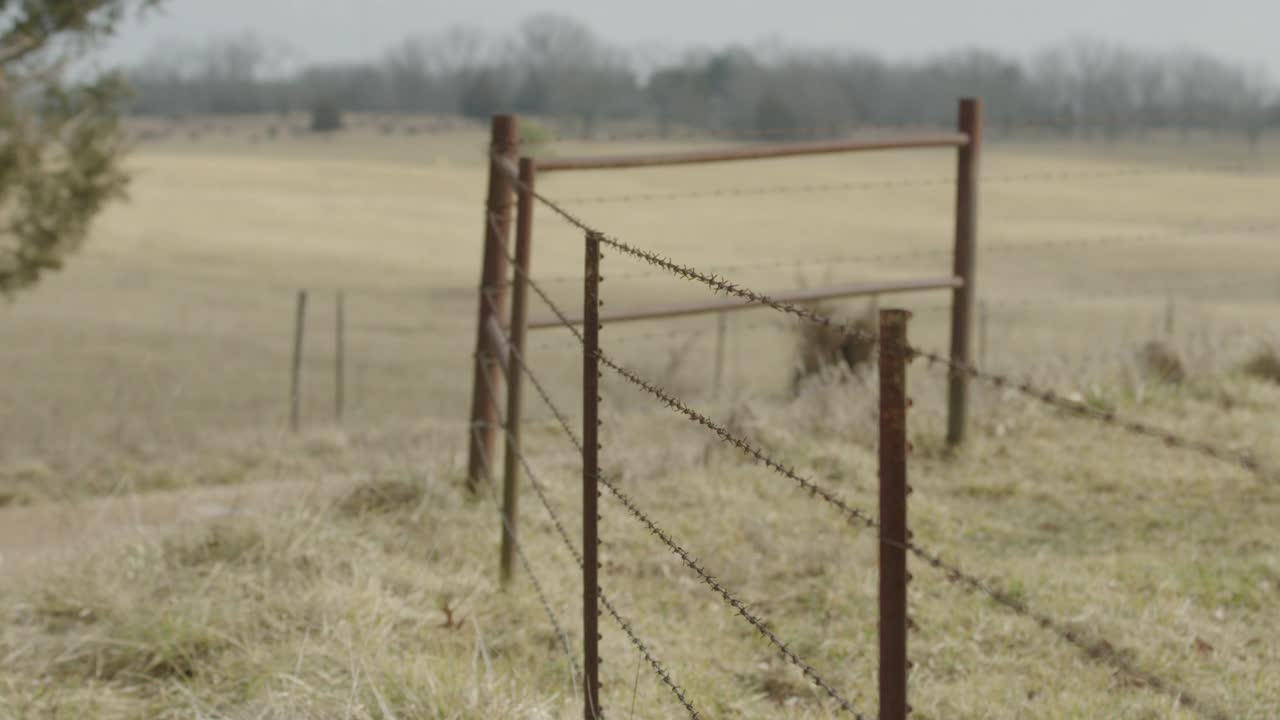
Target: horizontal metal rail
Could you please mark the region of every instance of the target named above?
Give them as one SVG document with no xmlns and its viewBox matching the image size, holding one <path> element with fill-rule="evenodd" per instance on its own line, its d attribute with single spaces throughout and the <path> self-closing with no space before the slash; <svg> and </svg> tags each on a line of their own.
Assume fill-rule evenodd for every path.
<svg viewBox="0 0 1280 720">
<path fill-rule="evenodd" d="M 785 291 L 768 294 L 770 298 L 783 303 L 803 303 L 830 299 L 958 288 L 963 286 L 963 279 L 957 276 L 940 276 L 920 279 L 864 283 Z M 614 323 L 753 309 L 763 307 L 758 303 L 732 297 L 698 302 L 634 308 L 600 313 L 600 322 Z M 561 327 L 566 323 L 557 317 L 530 320 L 527 327 L 531 330 Z M 574 325 L 582 325 L 582 316 L 567 317 L 568 322 Z"/>
<path fill-rule="evenodd" d="M 927 135 L 834 141 L 772 144 L 718 149 L 608 156 L 589 156 L 539 159 L 538 172 L 569 171 L 654 167 L 794 157 L 813 155 L 893 150 L 965 147 L 969 142 L 968 136 L 960 133 L 942 133 Z"/>
</svg>

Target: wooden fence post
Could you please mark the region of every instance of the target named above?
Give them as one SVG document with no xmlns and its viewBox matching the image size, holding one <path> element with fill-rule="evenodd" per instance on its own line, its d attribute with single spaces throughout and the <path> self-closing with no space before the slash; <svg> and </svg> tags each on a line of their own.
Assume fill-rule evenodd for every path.
<svg viewBox="0 0 1280 720">
<path fill-rule="evenodd" d="M 343 421 L 345 406 L 345 292 L 338 290 L 335 299 L 335 322 L 334 403 L 335 423 L 341 425 Z"/>
<path fill-rule="evenodd" d="M 492 118 L 487 202 L 485 206 L 482 274 L 480 284 L 472 401 L 469 428 L 468 488 L 474 493 L 482 480 L 485 466 L 494 467 L 497 421 L 497 399 L 490 391 L 496 392 L 501 379 L 489 338 L 488 328 L 491 318 L 496 318 L 500 324 L 505 324 L 501 316 L 506 300 L 506 255 L 511 213 L 511 183 L 500 161 L 514 162 L 517 151 L 518 135 L 516 118 L 509 115 L 499 115 Z"/>
<path fill-rule="evenodd" d="M 307 290 L 299 290 L 297 294 L 295 317 L 293 352 L 291 366 L 290 423 L 291 430 L 296 432 L 300 429 L 301 415 L 301 394 L 302 390 L 301 381 L 307 301 Z"/>
<path fill-rule="evenodd" d="M 536 164 L 531 158 L 521 158 L 519 166 L 520 185 L 517 189 L 517 202 L 515 266 L 512 277 L 511 319 L 507 352 L 507 371 L 506 446 L 504 458 L 503 501 L 502 511 L 505 517 L 500 554 L 500 578 L 504 585 L 510 583 L 515 552 L 518 512 L 518 487 L 520 466 L 523 370 L 521 366 L 526 346 L 528 282 L 531 264 L 534 201 L 533 192 L 536 176 Z"/>
<path fill-rule="evenodd" d="M 582 399 L 583 403 L 583 464 L 582 503 L 583 525 L 583 611 L 584 665 L 584 720 L 596 720 L 603 715 L 599 702 L 598 670 L 600 661 L 599 652 L 598 518 L 599 474 L 598 450 L 599 402 L 599 285 L 600 241 L 595 233 L 586 233 L 586 242 L 584 284 L 583 357 Z"/>
<path fill-rule="evenodd" d="M 960 101 L 958 131 L 968 137 L 968 143 L 958 149 L 957 191 L 953 274 L 963 279 L 963 285 L 953 291 L 950 358 L 955 365 L 951 368 L 949 380 L 947 442 L 953 446 L 962 442 L 965 435 L 968 404 L 969 375 L 963 369 L 971 364 L 972 317 L 975 296 L 978 170 L 982 133 L 982 108 L 980 100 L 969 98 Z"/>
<path fill-rule="evenodd" d="M 907 417 L 906 366 L 908 358 L 907 325 L 911 314 L 903 310 L 885 310 L 880 313 L 880 332 L 879 509 L 880 513 L 879 578 L 879 670 L 880 720 L 906 720 L 910 710 L 907 700 L 909 664 L 907 652 L 909 621 L 907 609 L 907 544 L 910 538 L 907 528 Z"/>
</svg>

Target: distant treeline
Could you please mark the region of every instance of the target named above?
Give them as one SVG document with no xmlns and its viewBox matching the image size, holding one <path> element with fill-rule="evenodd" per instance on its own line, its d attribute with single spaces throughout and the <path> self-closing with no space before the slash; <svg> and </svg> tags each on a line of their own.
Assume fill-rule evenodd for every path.
<svg viewBox="0 0 1280 720">
<path fill-rule="evenodd" d="M 662 134 L 690 129 L 754 137 L 792 138 L 840 133 L 856 127 L 947 126 L 953 122 L 955 98 L 972 94 L 986 100 L 988 125 L 995 132 L 1033 128 L 1048 132 L 1101 134 L 1113 138 L 1155 129 L 1231 131 L 1255 141 L 1268 127 L 1280 127 L 1280 102 L 1263 73 L 1194 51 L 1144 52 L 1084 39 L 1046 50 L 1026 62 L 982 49 L 960 50 L 919 61 L 893 62 L 862 52 L 797 50 L 772 46 L 689 52 L 679 57 L 650 63 L 606 43 L 578 22 L 552 14 L 529 17 L 511 37 L 495 37 L 464 28 L 406 40 L 375 61 L 306 67 L 287 76 L 271 72 L 276 53 L 255 38 L 227 39 L 199 48 L 161 53 L 128 72 L 137 91 L 129 110 L 152 115 L 239 114 L 305 111 L 318 107 L 377 113 L 455 113 L 478 119 L 506 111 L 545 118 L 575 134 L 591 136 L 606 123 L 628 121 Z"/>
</svg>

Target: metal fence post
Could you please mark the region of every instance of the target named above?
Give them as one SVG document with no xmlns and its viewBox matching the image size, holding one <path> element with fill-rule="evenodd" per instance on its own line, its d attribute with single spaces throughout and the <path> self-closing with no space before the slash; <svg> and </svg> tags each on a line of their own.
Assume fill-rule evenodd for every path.
<svg viewBox="0 0 1280 720">
<path fill-rule="evenodd" d="M 468 467 L 468 487 L 473 493 L 482 479 L 485 465 L 493 466 L 497 418 L 497 398 L 490 394 L 490 388 L 498 389 L 501 378 L 488 337 L 487 327 L 495 312 L 500 314 L 505 303 L 506 247 L 510 224 L 511 184 L 507 175 L 498 164 L 500 160 L 514 162 L 518 144 L 517 121 L 512 115 L 497 115 L 492 118 L 488 189 L 485 208 L 483 257 L 478 314 L 472 402 L 468 433 L 470 440 Z"/>
<path fill-rule="evenodd" d="M 299 290 L 297 294 L 293 351 L 291 367 L 290 420 L 290 429 L 295 432 L 300 429 L 301 415 L 301 378 L 306 315 L 307 295 L 307 290 Z"/>
<path fill-rule="evenodd" d="M 599 656 L 598 514 L 599 478 L 598 450 L 599 400 L 599 295 L 600 240 L 595 233 L 587 232 L 585 246 L 583 353 L 583 474 L 582 497 L 583 529 L 583 624 L 584 650 L 584 720 L 597 720 L 601 715 L 598 680 Z"/>
<path fill-rule="evenodd" d="M 880 514 L 879 577 L 879 672 L 880 720 L 905 720 L 911 710 L 907 702 L 908 671 L 907 638 L 909 626 L 907 606 L 907 545 L 910 536 L 907 527 L 907 418 L 906 366 L 909 356 L 907 341 L 907 325 L 911 314 L 907 311 L 889 309 L 880 312 L 880 332 L 879 507 Z"/>
<path fill-rule="evenodd" d="M 949 381 L 947 442 L 955 446 L 964 440 L 967 413 L 969 377 L 963 368 L 971 364 L 972 317 L 975 297 L 978 170 L 982 133 L 982 108 L 980 100 L 969 98 L 960 101 L 958 129 L 969 141 L 958 150 L 957 191 L 955 219 L 954 274 L 963 280 L 963 285 L 953 291 L 950 356 L 955 365 L 951 368 Z"/>
<path fill-rule="evenodd" d="M 505 518 L 500 555 L 500 577 L 504 585 L 510 582 L 514 560 L 518 514 L 518 486 L 520 466 L 523 373 L 519 363 L 523 358 L 526 344 L 528 281 L 531 263 L 534 200 L 533 191 L 536 175 L 536 162 L 529 158 L 521 158 L 519 166 L 519 185 L 517 192 L 515 267 L 512 276 L 511 318 L 508 343 L 507 379 L 508 387 L 506 416 L 507 428 L 503 488 L 503 513 Z"/>
<path fill-rule="evenodd" d="M 336 423 L 340 425 L 343 421 L 345 405 L 345 293 L 340 290 L 336 293 L 335 318 L 334 409 Z"/>
</svg>

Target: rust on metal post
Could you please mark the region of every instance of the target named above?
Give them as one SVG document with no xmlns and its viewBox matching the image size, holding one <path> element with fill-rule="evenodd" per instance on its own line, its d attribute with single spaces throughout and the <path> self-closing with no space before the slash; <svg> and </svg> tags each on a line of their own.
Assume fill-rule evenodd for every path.
<svg viewBox="0 0 1280 720">
<path fill-rule="evenodd" d="M 301 380 L 306 319 L 307 290 L 300 290 L 297 294 L 295 314 L 295 326 L 291 372 L 290 409 L 290 429 L 295 432 L 300 429 L 301 417 Z"/>
<path fill-rule="evenodd" d="M 969 137 L 961 133 L 824 142 L 790 143 L 666 153 L 655 153 L 620 156 L 609 156 L 547 159 L 538 165 L 541 172 L 654 167 L 796 157 L 813 155 L 892 150 L 960 147 L 969 141 Z"/>
<path fill-rule="evenodd" d="M 468 465 L 468 488 L 475 493 L 486 463 L 492 467 L 496 442 L 497 418 L 497 398 L 491 395 L 489 389 L 499 387 L 500 375 L 487 335 L 487 327 L 495 312 L 500 313 L 505 304 L 506 284 L 506 245 L 509 232 L 512 182 L 498 165 L 500 159 L 512 160 L 516 156 L 518 139 L 516 118 L 508 115 L 493 116 L 491 124 L 491 156 L 485 209 L 483 255 L 474 365 L 473 393 L 468 434 L 470 441 Z M 505 319 L 498 317 L 500 324 Z"/>
<path fill-rule="evenodd" d="M 507 352 L 509 356 L 524 357 L 527 326 L 528 279 L 531 269 L 531 259 L 536 168 L 535 160 L 523 157 L 520 161 L 517 197 L 515 271 L 512 275 L 511 313 Z M 503 584 L 510 582 L 515 552 L 518 514 L 518 488 L 522 437 L 521 433 L 523 373 L 520 368 L 509 364 L 515 361 L 509 357 L 506 416 L 507 428 L 504 460 L 503 501 L 502 511 L 505 518 L 500 558 L 500 574 Z"/>
<path fill-rule="evenodd" d="M 343 421 L 345 406 L 345 293 L 340 290 L 336 293 L 335 304 L 335 326 L 334 401 L 335 423 L 341 425 Z"/>
<path fill-rule="evenodd" d="M 583 530 L 583 622 L 584 644 L 584 720 L 596 720 L 602 715 L 599 703 L 598 671 L 599 667 L 599 607 L 598 560 L 599 436 L 599 339 L 600 321 L 599 316 L 600 246 L 599 235 L 587 232 L 585 244 L 583 354 L 583 434 L 583 473 L 582 496 Z"/>
<path fill-rule="evenodd" d="M 953 291 L 950 356 L 954 364 L 949 377 L 947 442 L 955 446 L 964 440 L 967 419 L 969 376 L 957 368 L 971 365 L 972 326 L 975 294 L 978 172 L 982 132 L 982 107 L 979 99 L 962 99 L 959 108 L 959 131 L 969 139 L 958 151 L 957 190 L 955 217 L 954 275 L 962 279 L 963 283 Z"/>
<path fill-rule="evenodd" d="M 909 624 L 907 605 L 907 552 L 909 537 L 907 526 L 907 418 L 906 366 L 908 361 L 907 326 L 910 315 L 908 311 L 888 309 L 880 312 L 880 329 L 879 510 L 880 514 L 879 575 L 879 670 L 880 720 L 905 720 L 910 711 L 907 701 L 908 670 L 907 639 Z"/>
<path fill-rule="evenodd" d="M 857 283 L 819 288 L 780 291 L 766 294 L 773 300 L 786 303 L 805 303 L 829 299 L 959 288 L 963 280 L 954 276 L 941 276 L 897 281 Z M 602 322 L 615 323 L 696 315 L 716 312 L 720 313 L 758 309 L 764 305 L 733 297 L 724 297 L 695 302 L 625 309 L 603 314 L 601 318 Z M 564 322 L 559 318 L 542 318 L 529 322 L 529 329 L 543 329 L 563 326 Z M 573 325 L 583 324 L 582 316 L 571 316 L 566 319 Z"/>
</svg>

